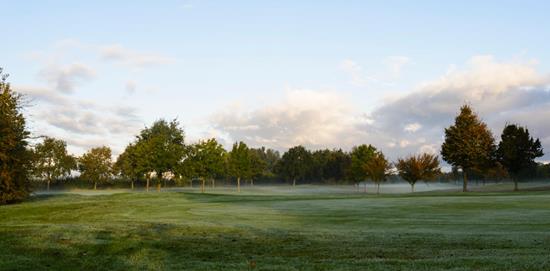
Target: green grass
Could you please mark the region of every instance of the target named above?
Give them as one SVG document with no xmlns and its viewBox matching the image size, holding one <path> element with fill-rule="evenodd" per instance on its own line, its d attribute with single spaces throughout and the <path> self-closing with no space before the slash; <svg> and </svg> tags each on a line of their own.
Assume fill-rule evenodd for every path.
<svg viewBox="0 0 550 271">
<path fill-rule="evenodd" d="M 187 192 L 118 193 L 107 195 L 84 196 L 72 194 L 35 196 L 30 201 L 15 205 L 0 206 L 0 270 L 248 270 L 251 261 L 257 262 L 255 270 L 536 270 L 550 270 L 550 192 L 543 191 L 511 193 L 426 193 L 376 196 L 357 193 L 268 193 L 265 187 L 261 194 L 202 194 Z"/>
</svg>

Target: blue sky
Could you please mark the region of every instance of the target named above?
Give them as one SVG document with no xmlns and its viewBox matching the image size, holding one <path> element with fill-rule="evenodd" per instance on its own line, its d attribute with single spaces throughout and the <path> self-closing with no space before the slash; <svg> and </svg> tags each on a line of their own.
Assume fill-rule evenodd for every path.
<svg viewBox="0 0 550 271">
<path fill-rule="evenodd" d="M 107 144 L 119 153 L 141 128 L 159 118 L 178 118 L 185 128 L 189 142 L 215 136 L 226 144 L 239 140 L 283 150 L 292 145 L 301 144 L 314 148 L 341 146 L 346 149 L 356 144 L 371 143 L 388 153 L 391 158 L 420 151 L 438 151 L 444 127 L 452 123 L 454 115 L 463 102 L 471 103 L 493 130 L 497 139 L 504 122 L 517 122 L 528 126 L 534 135 L 541 138 L 546 146 L 550 144 L 550 129 L 546 128 L 544 117 L 550 114 L 548 93 L 550 56 L 546 44 L 550 37 L 549 1 L 203 1 L 1 1 L 4 13 L 0 19 L 5 39 L 0 45 L 0 65 L 9 73 L 13 88 L 30 96 L 32 105 L 27 111 L 33 133 L 63 138 L 69 143 L 71 151 L 78 153 L 98 144 Z"/>
</svg>

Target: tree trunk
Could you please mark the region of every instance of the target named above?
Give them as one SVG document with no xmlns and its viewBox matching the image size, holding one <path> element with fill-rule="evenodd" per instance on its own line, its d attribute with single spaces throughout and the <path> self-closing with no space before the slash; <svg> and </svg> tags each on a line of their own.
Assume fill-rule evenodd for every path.
<svg viewBox="0 0 550 271">
<path fill-rule="evenodd" d="M 365 180 L 364 185 L 364 193 L 367 193 L 367 183 Z"/>
<path fill-rule="evenodd" d="M 205 191 L 205 179 L 203 179 L 205 178 L 201 179 L 201 193 L 204 193 Z"/>
<path fill-rule="evenodd" d="M 238 177 L 237 180 L 237 192 L 241 193 L 240 192 L 240 177 Z"/>
<path fill-rule="evenodd" d="M 468 181 L 467 174 L 465 169 L 463 169 L 463 192 L 467 192 L 468 191 L 467 189 Z"/>
<path fill-rule="evenodd" d="M 211 184 L 212 188 L 215 188 L 215 179 L 211 179 Z"/>
<path fill-rule="evenodd" d="M 377 195 L 379 195 L 380 191 L 380 183 L 377 183 Z"/>
<path fill-rule="evenodd" d="M 132 180 L 131 183 L 131 190 L 134 190 L 134 180 Z"/>
<path fill-rule="evenodd" d="M 251 181 L 251 186 L 254 186 L 254 182 L 252 178 L 251 180 L 250 183 Z"/>
<path fill-rule="evenodd" d="M 157 192 L 160 192 L 161 188 L 161 180 L 157 180 L 156 188 Z"/>
<path fill-rule="evenodd" d="M 146 191 L 149 192 L 150 180 L 149 176 L 146 181 Z"/>
<path fill-rule="evenodd" d="M 297 186 L 296 185 L 296 179 L 293 179 L 293 187 Z"/>
<path fill-rule="evenodd" d="M 519 191 L 518 184 L 518 180 L 516 178 L 512 179 L 514 180 L 514 191 Z"/>
<path fill-rule="evenodd" d="M 50 189 L 50 181 L 48 178 L 47 183 L 47 191 L 51 190 Z"/>
<path fill-rule="evenodd" d="M 94 188 L 92 189 L 97 190 L 97 182 L 94 182 Z"/>
<path fill-rule="evenodd" d="M 413 182 L 411 185 L 411 192 L 414 193 L 415 191 L 414 187 L 415 185 Z"/>
</svg>

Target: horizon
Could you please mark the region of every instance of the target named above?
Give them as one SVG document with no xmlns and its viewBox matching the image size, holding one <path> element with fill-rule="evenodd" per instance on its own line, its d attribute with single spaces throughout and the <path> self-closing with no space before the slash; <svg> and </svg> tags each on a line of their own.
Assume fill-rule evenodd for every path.
<svg viewBox="0 0 550 271">
<path fill-rule="evenodd" d="M 468 103 L 490 127 L 497 142 L 505 123 L 515 123 L 527 127 L 533 136 L 541 140 L 543 147 L 550 145 L 550 128 L 545 124 L 550 114 L 550 53 L 541 46 L 550 36 L 543 26 L 550 22 L 545 13 L 550 4 L 533 1 L 500 3 L 491 1 L 467 5 L 432 2 L 412 3 L 396 1 L 397 5 L 355 2 L 340 3 L 292 2 L 262 3 L 195 1 L 169 1 L 161 4 L 96 2 L 92 3 L 74 3 L 64 0 L 49 4 L 38 2 L 9 3 L 10 12 L 1 19 L 11 42 L 0 45 L 4 56 L 2 66 L 15 90 L 26 95 L 33 104 L 24 110 L 33 136 L 49 136 L 66 140 L 72 153 L 79 154 L 94 146 L 107 145 L 118 155 L 141 129 L 159 119 L 178 119 L 184 128 L 188 142 L 214 137 L 227 148 L 235 141 L 243 141 L 253 147 L 263 146 L 281 151 L 298 144 L 310 149 L 337 148 L 348 150 L 354 145 L 370 144 L 387 153 L 390 159 L 419 152 L 439 152 L 445 128 L 451 125 L 462 104 Z M 550 156 L 546 155 L 538 161 L 548 162 Z"/>
</svg>

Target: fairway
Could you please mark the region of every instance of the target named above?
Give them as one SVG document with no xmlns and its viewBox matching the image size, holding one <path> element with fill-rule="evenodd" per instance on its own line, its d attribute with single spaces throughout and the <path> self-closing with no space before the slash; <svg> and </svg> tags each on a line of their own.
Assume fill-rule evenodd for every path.
<svg viewBox="0 0 550 271">
<path fill-rule="evenodd" d="M 204 194 L 185 192 L 121 193 L 91 196 L 75 195 L 41 195 L 21 204 L 0 207 L 0 270 L 158 270 L 162 269 L 229 270 L 263 270 L 430 270 L 439 269 L 462 270 L 537 270 L 550 269 L 550 192 L 510 193 L 428 193 L 379 196 L 343 193 L 271 195 L 266 192 L 258 195 Z"/>
</svg>

